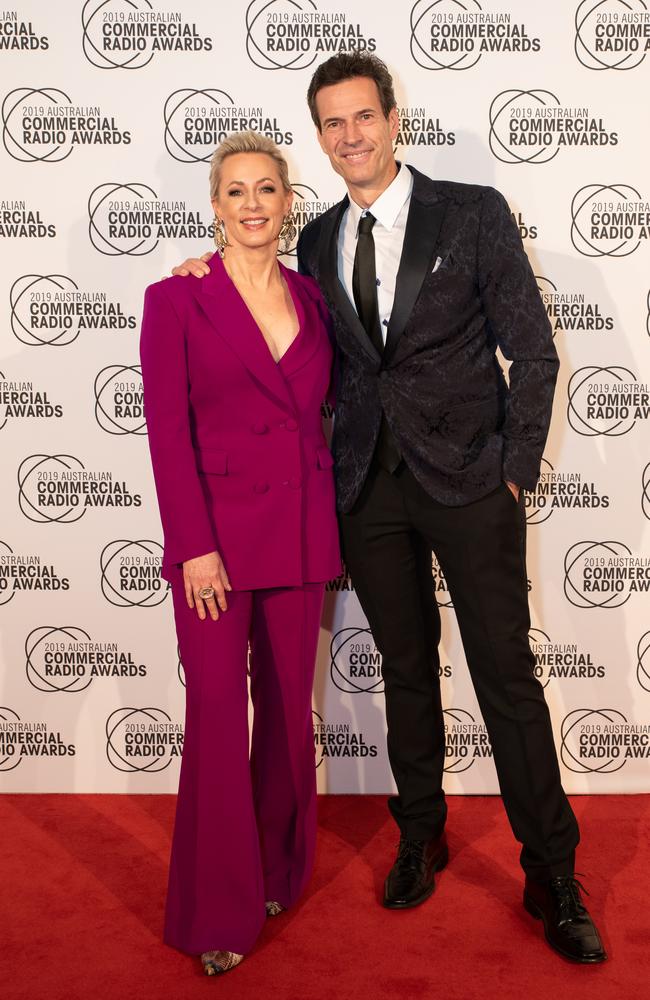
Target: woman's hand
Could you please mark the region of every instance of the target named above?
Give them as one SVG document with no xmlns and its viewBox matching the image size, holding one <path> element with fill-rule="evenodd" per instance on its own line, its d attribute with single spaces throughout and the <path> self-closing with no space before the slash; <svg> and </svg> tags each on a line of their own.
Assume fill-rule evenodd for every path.
<svg viewBox="0 0 650 1000">
<path fill-rule="evenodd" d="M 200 279 L 211 272 L 208 264 L 215 252 L 207 252 L 200 258 L 189 258 L 180 265 L 172 269 L 172 275 L 187 276 L 191 274 Z"/>
<path fill-rule="evenodd" d="M 206 619 L 206 608 L 213 620 L 219 620 L 219 609 L 223 612 L 227 611 L 226 591 L 232 590 L 225 568 L 219 553 L 215 551 L 183 562 L 183 575 L 186 598 L 189 608 L 196 608 L 200 620 Z M 201 591 L 207 588 L 213 589 L 213 595 L 208 597 L 201 597 Z"/>
</svg>

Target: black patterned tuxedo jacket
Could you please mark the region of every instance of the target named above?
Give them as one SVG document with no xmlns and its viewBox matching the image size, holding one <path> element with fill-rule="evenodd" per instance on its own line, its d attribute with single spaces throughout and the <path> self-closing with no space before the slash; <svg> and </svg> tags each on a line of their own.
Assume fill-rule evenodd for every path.
<svg viewBox="0 0 650 1000">
<path fill-rule="evenodd" d="M 505 200 L 494 188 L 432 180 L 410 167 L 415 179 L 385 349 L 380 358 L 337 276 L 337 235 L 348 197 L 303 228 L 298 247 L 299 269 L 317 279 L 332 316 L 339 349 L 333 445 L 339 510 L 348 512 L 359 495 L 370 466 L 383 410 L 407 465 L 432 498 L 446 505 L 463 505 L 482 497 L 506 479 L 530 490 L 535 488 L 551 415 L 553 393 L 559 364 L 550 325 L 516 225 Z M 496 346 L 511 363 L 508 384 L 495 355 Z"/>
</svg>

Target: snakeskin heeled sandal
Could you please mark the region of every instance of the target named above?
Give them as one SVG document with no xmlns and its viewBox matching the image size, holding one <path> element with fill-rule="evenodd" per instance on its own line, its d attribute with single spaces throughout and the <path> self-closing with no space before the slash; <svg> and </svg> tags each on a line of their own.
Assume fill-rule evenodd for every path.
<svg viewBox="0 0 650 1000">
<path fill-rule="evenodd" d="M 242 962 L 244 956 L 233 952 L 220 950 L 214 950 L 205 952 L 201 954 L 201 960 L 204 972 L 209 976 L 220 974 L 228 971 L 232 969 Z"/>
<path fill-rule="evenodd" d="M 278 915 L 285 910 L 285 907 L 277 901 L 267 901 L 265 905 L 267 916 L 273 917 Z"/>
</svg>

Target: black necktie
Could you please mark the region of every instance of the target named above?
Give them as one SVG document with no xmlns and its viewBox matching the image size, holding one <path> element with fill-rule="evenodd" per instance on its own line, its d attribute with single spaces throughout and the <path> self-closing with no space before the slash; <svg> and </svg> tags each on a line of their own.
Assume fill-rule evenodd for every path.
<svg viewBox="0 0 650 1000">
<path fill-rule="evenodd" d="M 375 247 L 372 232 L 376 219 L 371 213 L 367 212 L 359 221 L 359 225 L 352 280 L 354 300 L 358 315 L 373 345 L 381 356 L 384 346 L 380 323 L 378 305 L 375 258 Z"/>
<path fill-rule="evenodd" d="M 380 322 L 378 303 L 374 240 L 372 230 L 376 220 L 371 213 L 367 212 L 360 218 L 352 281 L 353 295 L 357 313 L 371 342 L 382 357 L 384 349 L 384 342 Z M 375 452 L 375 456 L 383 468 L 392 473 L 397 469 L 401 461 L 400 453 L 382 409 L 382 419 Z"/>
</svg>

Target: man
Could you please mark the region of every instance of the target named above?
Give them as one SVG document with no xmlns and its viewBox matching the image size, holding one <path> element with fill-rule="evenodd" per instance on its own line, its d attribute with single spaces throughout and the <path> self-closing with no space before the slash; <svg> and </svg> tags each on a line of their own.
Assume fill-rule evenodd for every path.
<svg viewBox="0 0 650 1000">
<path fill-rule="evenodd" d="M 548 943 L 564 956 L 588 964 L 607 958 L 597 931 L 582 902 L 574 871 L 574 852 L 580 838 L 576 820 L 562 788 L 549 714 L 530 648 L 522 489 L 534 490 L 549 424 L 558 363 L 549 323 L 516 227 L 504 198 L 492 188 L 435 181 L 395 161 L 392 147 L 399 125 L 391 77 L 383 63 L 372 54 L 343 54 L 331 58 L 316 69 L 307 95 L 320 146 L 346 184 L 349 196 L 305 227 L 298 243 L 299 268 L 317 279 L 333 318 L 339 354 L 333 446 L 344 557 L 382 658 L 388 729 L 388 753 L 398 792 L 388 802 L 401 833 L 398 855 L 385 883 L 384 906 L 395 910 L 415 906 L 430 896 L 448 855 L 444 831 L 446 808 L 442 784 L 445 739 L 438 670 L 439 614 L 433 592 L 430 551 L 434 552 L 448 582 L 474 687 L 491 741 L 503 799 L 526 873 L 524 906 L 543 922 Z M 496 346 L 511 363 L 508 386 L 495 355 Z"/>
</svg>

